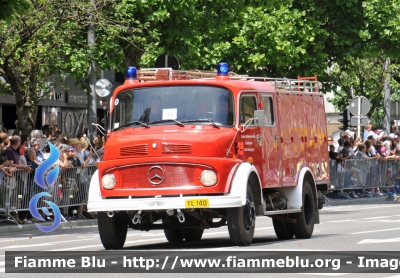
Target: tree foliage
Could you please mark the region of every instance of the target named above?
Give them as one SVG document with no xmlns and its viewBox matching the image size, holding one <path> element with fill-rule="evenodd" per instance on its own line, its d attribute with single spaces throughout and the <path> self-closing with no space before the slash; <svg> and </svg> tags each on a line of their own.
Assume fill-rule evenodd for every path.
<svg viewBox="0 0 400 278">
<path fill-rule="evenodd" d="M 14 14 L 22 14 L 26 12 L 30 8 L 30 4 L 28 0 L 0 0 L 0 19 L 10 22 Z"/>
<path fill-rule="evenodd" d="M 384 95 L 383 91 L 385 79 L 388 75 L 392 77 L 390 82 L 391 90 L 391 100 L 395 100 L 399 99 L 400 70 L 400 47 L 399 43 L 400 19 L 399 15 L 400 9 L 400 1 L 388 1 L 370 0 L 360 2 L 362 6 L 363 15 L 360 19 L 362 23 L 361 27 L 356 38 L 358 42 L 356 46 L 352 49 L 351 55 L 346 56 L 343 60 L 338 62 L 328 71 L 329 81 L 335 92 L 335 96 L 332 101 L 335 106 L 341 110 L 348 105 L 351 98 L 350 91 L 350 87 L 353 87 L 355 96 L 364 96 L 371 101 L 371 109 L 368 115 L 372 122 L 380 125 L 384 116 Z M 387 72 L 384 67 L 386 58 L 391 58 L 392 62 Z"/>
<path fill-rule="evenodd" d="M 62 35 L 59 28 L 63 23 L 62 19 L 64 12 L 62 8 L 62 2 L 57 7 L 52 3 L 45 1 L 32 1 L 32 9 L 28 12 L 24 14 L 15 14 L 12 21 L 8 24 L 3 20 L 0 25 L 0 74 L 6 77 L 7 84 L 0 83 L 0 92 L 3 94 L 10 94 L 14 96 L 16 100 L 17 114 L 17 129 L 26 131 L 33 129 L 36 118 L 37 108 L 38 102 L 48 94 L 56 81 L 57 77 L 54 73 L 60 73 L 59 69 L 62 62 L 58 47 L 63 42 Z"/>
</svg>

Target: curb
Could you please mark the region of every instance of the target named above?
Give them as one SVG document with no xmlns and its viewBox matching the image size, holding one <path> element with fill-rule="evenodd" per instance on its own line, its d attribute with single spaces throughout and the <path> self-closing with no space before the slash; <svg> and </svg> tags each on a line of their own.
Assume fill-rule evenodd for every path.
<svg viewBox="0 0 400 278">
<path fill-rule="evenodd" d="M 395 204 L 398 202 L 389 201 L 387 200 L 387 196 L 378 196 L 380 197 L 367 198 L 345 199 L 332 199 L 328 198 L 328 199 L 324 205 L 324 207 L 334 206 L 349 205 L 370 204 Z"/>
<path fill-rule="evenodd" d="M 6 224 L 4 225 L 0 224 L 0 234 L 8 234 L 12 235 L 14 234 L 35 231 L 41 231 L 33 224 L 21 224 L 23 225 Z M 88 219 L 84 220 L 76 220 L 65 222 L 60 223 L 59 227 L 55 230 L 60 229 L 72 229 L 78 227 L 93 226 L 97 226 L 97 219 Z M 45 223 L 39 223 L 44 226 L 50 226 Z"/>
</svg>

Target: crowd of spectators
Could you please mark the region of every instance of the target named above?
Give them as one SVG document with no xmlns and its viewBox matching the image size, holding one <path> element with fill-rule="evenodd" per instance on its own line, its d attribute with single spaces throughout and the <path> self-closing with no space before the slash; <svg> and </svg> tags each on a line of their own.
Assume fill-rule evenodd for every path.
<svg viewBox="0 0 400 278">
<path fill-rule="evenodd" d="M 12 177 L 15 172 L 20 169 L 31 179 L 33 179 L 36 169 L 39 165 L 49 157 L 50 153 L 50 143 L 57 147 L 60 153 L 60 157 L 53 166 L 59 165 L 61 174 L 63 170 L 68 168 L 94 166 L 103 159 L 103 150 L 104 138 L 95 136 L 93 140 L 89 140 L 84 133 L 79 133 L 75 138 L 69 138 L 65 136 L 58 129 L 56 125 L 44 125 L 41 130 L 35 130 L 28 134 L 15 134 L 11 136 L 4 132 L 0 132 L 0 185 L 5 177 Z M 52 215 L 48 216 L 41 212 L 42 216 L 45 220 L 40 220 L 33 218 L 29 211 L 20 211 L 17 213 L 14 210 L 10 213 L 19 224 L 43 221 L 52 221 Z M 62 215 L 68 220 L 88 218 L 96 217 L 86 211 L 84 206 L 77 207 L 68 207 L 68 213 Z M 15 189 L 17 194 L 26 198 L 31 198 L 23 191 L 27 188 L 20 186 Z"/>
<path fill-rule="evenodd" d="M 354 138 L 355 133 L 348 130 L 341 132 L 340 137 L 336 142 L 331 135 L 328 138 L 328 148 L 330 160 L 336 160 L 337 170 L 339 172 L 346 171 L 350 173 L 353 178 L 357 181 L 357 186 L 366 188 L 367 186 L 360 176 L 364 175 L 368 178 L 372 178 L 366 174 L 371 169 L 361 163 L 357 164 L 364 166 L 355 167 L 356 163 L 346 163 L 346 160 L 355 159 L 365 161 L 400 160 L 400 133 L 396 131 L 396 127 L 392 127 L 392 132 L 388 135 L 383 132 L 377 125 L 369 125 L 365 129 L 365 131 L 361 138 Z M 387 184 L 376 184 L 373 188 L 368 188 L 371 194 L 382 196 L 383 194 L 379 187 L 388 186 Z M 351 197 L 356 198 L 363 197 L 364 193 L 366 189 L 362 190 L 350 190 L 349 192 Z M 386 172 L 386 177 L 385 181 L 389 180 L 392 175 L 392 169 L 389 163 Z M 376 162 L 370 165 L 375 166 Z"/>
</svg>

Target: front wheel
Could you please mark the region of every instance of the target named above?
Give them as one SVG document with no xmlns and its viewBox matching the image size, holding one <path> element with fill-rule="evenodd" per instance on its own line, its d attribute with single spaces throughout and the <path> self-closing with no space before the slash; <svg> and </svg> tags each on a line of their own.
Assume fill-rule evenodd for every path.
<svg viewBox="0 0 400 278">
<path fill-rule="evenodd" d="M 294 235 L 295 233 L 296 238 L 301 239 L 311 238 L 313 232 L 314 226 L 315 206 L 314 197 L 312 189 L 308 181 L 305 180 L 303 185 L 302 204 L 302 211 L 293 215 L 296 220 L 297 220 L 293 227 Z"/>
<path fill-rule="evenodd" d="M 115 213 L 113 217 L 108 217 L 106 213 L 102 212 L 98 212 L 98 228 L 101 241 L 103 245 L 106 250 L 111 249 L 121 249 L 124 245 L 126 239 L 127 231 L 127 225 L 122 219 L 122 215 Z"/>
<path fill-rule="evenodd" d="M 241 246 L 245 246 L 250 245 L 253 239 L 254 235 L 256 218 L 256 214 L 254 201 L 254 197 L 250 186 L 247 186 L 247 196 L 246 203 L 244 206 L 236 208 L 227 208 L 227 215 L 228 229 L 231 241 L 233 245 Z"/>
</svg>

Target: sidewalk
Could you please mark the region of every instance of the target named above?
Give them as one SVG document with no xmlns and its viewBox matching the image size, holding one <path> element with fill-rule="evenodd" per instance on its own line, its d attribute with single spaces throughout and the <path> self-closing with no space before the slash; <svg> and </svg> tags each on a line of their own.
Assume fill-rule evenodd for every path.
<svg viewBox="0 0 400 278">
<path fill-rule="evenodd" d="M 29 233 L 32 231 L 40 231 L 36 226 L 35 224 L 21 224 L 19 225 L 6 223 L 2 222 L 4 223 L 0 223 L 0 235 L 3 234 L 7 234 L 11 235 L 19 233 Z M 56 229 L 71 229 L 79 227 L 90 226 L 97 226 L 97 219 L 81 219 L 79 220 L 74 220 L 66 222 L 61 222 L 59 227 Z M 53 222 L 41 222 L 38 224 L 45 226 L 49 226 L 53 224 Z"/>
</svg>

